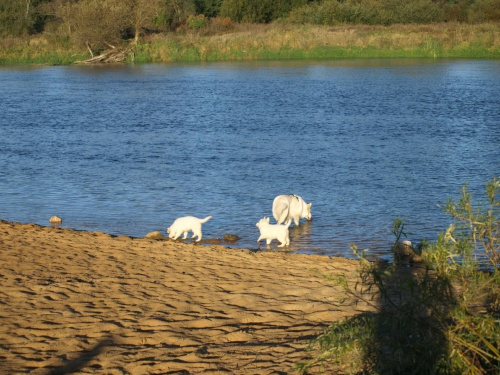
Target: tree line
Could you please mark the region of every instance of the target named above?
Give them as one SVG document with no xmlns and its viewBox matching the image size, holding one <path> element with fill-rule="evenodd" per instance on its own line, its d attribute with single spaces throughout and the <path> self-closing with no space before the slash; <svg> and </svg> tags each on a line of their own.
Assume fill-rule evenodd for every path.
<svg viewBox="0 0 500 375">
<path fill-rule="evenodd" d="M 211 28 L 216 31 L 230 29 L 233 23 L 269 23 L 333 25 L 348 24 L 389 25 L 399 23 L 417 23 L 460 22 L 475 23 L 500 21 L 500 0 L 305 0 L 1 0 L 0 5 L 0 36 L 28 36 L 42 33 L 60 39 L 67 39 L 74 43 L 87 47 L 92 54 L 106 49 L 127 41 L 137 41 L 143 34 Z"/>
</svg>

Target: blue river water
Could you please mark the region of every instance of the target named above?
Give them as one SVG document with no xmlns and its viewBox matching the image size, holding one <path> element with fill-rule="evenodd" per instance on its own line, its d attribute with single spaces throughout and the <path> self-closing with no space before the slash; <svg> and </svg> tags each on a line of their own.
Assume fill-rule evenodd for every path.
<svg viewBox="0 0 500 375">
<path fill-rule="evenodd" d="M 180 216 L 214 217 L 202 227 L 204 239 L 222 238 L 226 233 L 239 235 L 242 239 L 226 246 L 257 249 L 258 229 L 255 224 L 264 216 L 272 216 L 271 207 L 275 195 L 296 193 L 312 204 L 313 221 L 290 227 L 291 247 L 286 251 L 351 257 L 350 242 L 377 255 L 386 256 L 394 239 L 390 231 L 394 218 L 405 217 L 407 238 L 415 243 L 422 239 L 432 240 L 452 222 L 439 207 L 452 195 L 456 197 L 465 181 L 478 199 L 483 199 L 485 181 L 500 175 L 500 61 L 399 59 L 395 60 L 363 60 L 86 66 L 0 66 L 0 219 L 46 225 L 53 214 L 63 218 L 62 227 L 138 237 L 153 231 L 165 231 Z"/>
</svg>

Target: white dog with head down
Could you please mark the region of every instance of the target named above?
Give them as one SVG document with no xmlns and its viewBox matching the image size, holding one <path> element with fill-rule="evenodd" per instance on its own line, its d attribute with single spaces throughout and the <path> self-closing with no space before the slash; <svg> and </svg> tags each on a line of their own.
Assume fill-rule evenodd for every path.
<svg viewBox="0 0 500 375">
<path fill-rule="evenodd" d="M 269 217 L 265 217 L 256 224 L 260 231 L 260 236 L 257 241 L 260 248 L 260 240 L 265 239 L 268 246 L 273 239 L 277 239 L 281 243 L 277 247 L 282 247 L 290 245 L 289 234 L 289 230 L 288 230 L 290 223 L 287 225 L 280 225 L 276 224 L 274 225 L 269 223 L 270 219 Z"/>
<path fill-rule="evenodd" d="M 177 218 L 172 225 L 166 230 L 169 235 L 169 237 L 175 240 L 183 234 L 183 238 L 186 239 L 189 231 L 193 232 L 192 238 L 197 237 L 196 242 L 200 241 L 202 237 L 202 224 L 206 222 L 212 218 L 212 216 L 209 216 L 204 219 L 200 219 L 192 216 Z"/>
<path fill-rule="evenodd" d="M 312 203 L 307 204 L 300 196 L 294 195 L 281 195 L 274 198 L 272 210 L 273 215 L 276 220 L 278 224 L 284 223 L 289 225 L 293 219 L 296 226 L 299 225 L 299 218 L 305 218 L 308 220 L 312 220 L 311 211 L 311 207 Z"/>
</svg>

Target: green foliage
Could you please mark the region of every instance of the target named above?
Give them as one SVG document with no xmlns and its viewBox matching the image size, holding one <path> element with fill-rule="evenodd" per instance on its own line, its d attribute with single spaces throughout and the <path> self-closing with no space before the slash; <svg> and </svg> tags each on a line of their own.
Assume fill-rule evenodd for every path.
<svg viewBox="0 0 500 375">
<path fill-rule="evenodd" d="M 15 0 L 2 0 L 0 3 L 0 35 L 13 35 L 34 34 L 42 32 L 47 21 L 52 19 L 43 12 L 43 5 L 50 0 L 33 0 L 29 1 Z"/>
<path fill-rule="evenodd" d="M 500 22 L 500 0 L 476 0 L 469 8 L 468 16 L 468 20 L 472 23 L 488 22 L 489 21 Z"/>
<path fill-rule="evenodd" d="M 25 36 L 48 32 L 52 34 L 61 34 L 61 24 L 65 25 L 61 37 L 71 36 L 81 42 L 81 36 L 74 36 L 72 32 L 82 33 L 82 22 L 92 25 L 93 21 L 96 35 L 103 31 L 109 44 L 109 30 L 118 17 L 114 9 L 120 8 L 120 18 L 127 20 L 126 25 L 118 24 L 122 28 L 118 34 L 122 40 L 134 37 L 136 42 L 140 34 L 144 34 L 166 30 L 173 31 L 184 25 L 189 17 L 201 14 L 208 19 L 216 18 L 229 19 L 233 22 L 244 23 L 270 23 L 278 20 L 283 23 L 327 25 L 350 24 L 382 25 L 403 24 L 424 24 L 453 21 L 475 23 L 500 22 L 500 0 L 416 0 L 410 1 L 388 0 L 103 0 L 96 2 L 92 0 L 1 0 L 0 4 L 0 35 Z M 84 14 L 91 18 L 85 21 L 77 18 L 77 14 Z M 105 48 L 98 41 L 96 49 Z M 97 10 L 90 11 L 91 6 Z M 99 13 L 98 6 L 103 13 Z"/>
<path fill-rule="evenodd" d="M 84 0 L 66 6 L 68 11 L 63 15 L 66 17 L 65 22 L 71 26 L 71 39 L 77 44 L 81 46 L 85 46 L 94 53 L 98 53 L 114 44 L 119 43 L 123 32 L 129 24 L 126 14 L 130 9 L 122 2 L 118 0 L 109 0 L 105 1 L 99 0 Z"/>
<path fill-rule="evenodd" d="M 187 20 L 186 23 L 187 28 L 193 30 L 199 30 L 203 28 L 208 26 L 209 21 L 208 20 L 203 14 L 200 14 L 196 16 L 190 15 Z"/>
<path fill-rule="evenodd" d="M 227 18 L 217 17 L 209 20 L 208 26 L 199 30 L 188 31 L 184 24 L 184 33 L 148 33 L 134 45 L 133 53 L 128 61 L 143 62 L 165 62 L 190 60 L 207 61 L 275 60 L 304 59 L 387 58 L 417 58 L 426 57 L 475 58 L 495 59 L 500 57 L 500 49 L 498 45 L 499 24 L 466 25 L 462 24 L 416 25 L 383 27 L 379 26 L 329 27 L 304 26 L 292 27 L 279 24 L 271 25 L 237 25 Z M 58 33 L 45 34 L 30 38 L 9 36 L 0 38 L 0 64 L 21 63 L 31 63 L 36 56 L 37 63 L 66 64 L 83 59 L 79 56 L 89 54 L 85 45 L 77 45 L 68 35 L 71 24 L 61 24 Z M 58 61 L 56 56 L 69 56 Z M 53 54 L 54 47 L 61 53 Z M 50 57 L 50 61 L 43 60 L 44 56 Z"/>
<path fill-rule="evenodd" d="M 345 294 L 362 299 L 368 291 L 381 297 L 371 303 L 376 313 L 364 315 L 334 323 L 321 335 L 311 342 L 310 349 L 313 355 L 311 360 L 297 365 L 297 369 L 303 373 L 326 361 L 349 361 L 353 373 L 360 372 L 378 374 L 471 374 L 500 373 L 500 273 L 498 268 L 500 260 L 500 239 L 498 230 L 500 209 L 500 179 L 496 178 L 486 183 L 487 202 L 474 204 L 466 185 L 461 188 L 461 197 L 456 201 L 450 198 L 444 209 L 455 221 L 438 238 L 435 243 L 425 243 L 422 247 L 422 255 L 425 260 L 425 265 L 409 267 L 395 262 L 389 265 L 367 262 L 366 251 L 361 252 L 353 245 L 353 251 L 360 258 L 362 266 L 360 273 L 361 283 L 353 288 L 344 283 Z M 404 221 L 397 218 L 393 230 L 396 240 L 393 250 L 397 249 L 400 237 L 404 236 Z"/>
<path fill-rule="evenodd" d="M 338 365 L 346 368 L 350 373 L 359 373 L 362 368 L 358 365 L 363 361 L 362 343 L 373 337 L 374 328 L 374 320 L 369 316 L 360 315 L 349 319 L 342 319 L 332 324 L 310 344 L 309 350 L 314 350 L 319 353 L 312 361 L 298 363 L 294 368 L 300 373 L 308 373 L 314 365 L 320 365 L 330 361 L 335 361 Z"/>
<path fill-rule="evenodd" d="M 240 0 L 223 0 L 220 9 L 220 15 L 223 17 L 229 17 L 233 22 L 254 23 L 268 23 L 288 15 L 292 9 L 305 5 L 308 0 L 248 0 L 244 1 Z"/>
<path fill-rule="evenodd" d="M 0 3 L 0 33 L 3 35 L 18 35 L 22 34 L 25 29 L 25 21 L 24 21 L 22 4 L 18 1 L 12 0 L 5 0 Z"/>
<path fill-rule="evenodd" d="M 39 39 L 32 39 L 28 45 L 23 38 L 19 37 L 8 36 L 0 40 L 0 64 L 24 64 L 28 63 L 35 64 L 62 65 L 60 64 L 68 65 L 78 60 L 82 60 L 85 56 L 85 51 L 76 49 L 66 40 L 61 40 L 55 39 L 51 40 L 43 38 Z"/>
<path fill-rule="evenodd" d="M 439 22 L 443 21 L 443 8 L 437 3 L 431 0 L 420 0 L 408 2 L 402 2 L 398 0 L 347 0 L 343 1 L 335 0 L 325 0 L 318 3 L 312 3 L 299 8 L 294 8 L 290 13 L 288 20 L 293 23 L 334 25 L 339 24 L 359 24 L 376 25 L 380 24 L 387 25 L 398 23 L 406 24 L 411 23 L 426 23 Z"/>
<path fill-rule="evenodd" d="M 156 25 L 164 27 L 170 30 L 174 30 L 184 23 L 189 16 L 195 14 L 195 5 L 193 0 L 164 0 L 164 8 L 163 10 L 156 19 Z"/>
<path fill-rule="evenodd" d="M 222 2 L 222 0 L 194 0 L 195 10 L 197 14 L 202 14 L 209 18 L 211 18 L 219 16 L 220 9 Z"/>
<path fill-rule="evenodd" d="M 214 17 L 216 18 L 211 18 L 209 24 L 209 28 L 212 33 L 214 33 L 226 31 L 234 29 L 234 25 L 232 21 L 229 18 L 225 17 Z"/>
<path fill-rule="evenodd" d="M 499 235 L 500 207 L 500 179 L 494 179 L 486 183 L 487 203 L 478 202 L 476 206 L 472 199 L 472 194 L 467 189 L 467 185 L 461 186 L 461 197 L 455 202 L 451 196 L 444 208 L 456 221 L 449 227 L 445 234 L 442 247 L 447 246 L 448 252 L 452 255 L 449 266 L 456 272 L 468 272 L 463 276 L 474 275 L 477 268 L 485 269 L 490 268 L 497 274 L 500 260 L 500 239 Z M 439 258 L 433 257 L 434 261 L 440 260 L 439 264 L 444 263 Z"/>
</svg>

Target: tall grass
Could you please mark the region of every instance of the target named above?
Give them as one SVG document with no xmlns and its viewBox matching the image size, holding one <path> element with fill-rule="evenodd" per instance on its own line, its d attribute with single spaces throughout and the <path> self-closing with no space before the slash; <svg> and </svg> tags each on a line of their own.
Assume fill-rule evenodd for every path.
<svg viewBox="0 0 500 375">
<path fill-rule="evenodd" d="M 353 247 L 353 251 L 360 257 L 362 264 L 360 275 L 363 282 L 353 287 L 340 279 L 334 280 L 337 286 L 342 285 L 346 294 L 358 296 L 367 290 L 375 290 L 380 298 L 370 301 L 377 313 L 359 316 L 331 324 L 324 333 L 310 343 L 311 359 L 296 366 L 299 371 L 305 373 L 326 361 L 349 364 L 348 368 L 352 373 L 389 374 L 475 374 L 500 373 L 500 239 L 499 235 L 500 211 L 500 179 L 496 178 L 486 183 L 486 202 L 479 201 L 475 203 L 466 185 L 462 187 L 458 200 L 450 199 L 443 208 L 453 219 L 453 223 L 432 243 L 424 243 L 420 250 L 425 261 L 422 265 L 409 267 L 395 262 L 389 265 L 367 262 L 365 252 Z M 394 250 L 404 235 L 404 222 L 400 219 L 395 219 L 393 231 L 396 237 Z"/>
<path fill-rule="evenodd" d="M 37 64 L 60 65 L 67 65 L 86 58 L 88 52 L 80 50 L 71 44 L 66 40 L 41 37 L 27 39 L 20 37 L 9 36 L 4 38 L 0 39 L 0 64 Z"/>
<path fill-rule="evenodd" d="M 230 32 L 208 36 L 197 33 L 175 34 L 166 36 L 170 42 L 165 43 L 165 38 L 156 36 L 149 39 L 148 44 L 151 51 L 147 61 L 163 62 L 168 61 L 182 61 L 186 59 L 186 49 L 190 60 L 201 61 L 266 60 L 301 59 L 377 58 L 393 57 L 454 58 L 500 58 L 500 24 L 467 25 L 463 24 L 441 24 L 436 25 L 394 25 L 389 27 L 379 26 L 338 26 L 332 27 L 306 26 L 254 25 L 250 26 L 240 25 Z"/>
<path fill-rule="evenodd" d="M 233 24 L 228 20 L 222 19 L 206 24 L 194 22 L 200 20 L 194 19 L 192 27 L 183 29 L 182 32 L 150 35 L 137 44 L 129 60 L 138 63 L 184 61 L 230 61 L 255 60 L 322 59 L 362 58 L 475 58 L 496 59 L 500 58 L 500 23 L 489 23 L 474 25 L 454 23 L 426 25 L 358 26 L 304 26 Z M 76 48 L 67 41 L 40 36 L 28 40 L 20 38 L 5 38 L 0 41 L 0 63 L 31 63 L 68 64 L 89 57 L 87 51 Z"/>
</svg>

